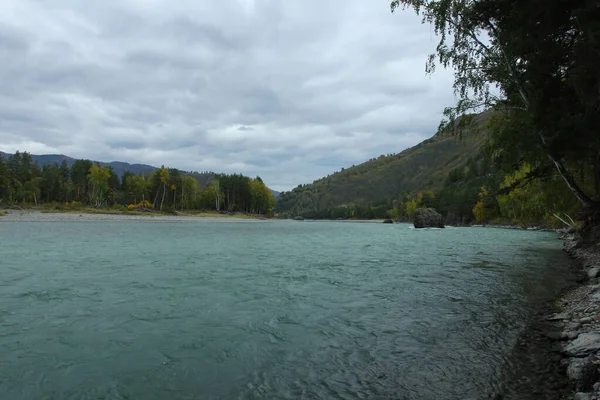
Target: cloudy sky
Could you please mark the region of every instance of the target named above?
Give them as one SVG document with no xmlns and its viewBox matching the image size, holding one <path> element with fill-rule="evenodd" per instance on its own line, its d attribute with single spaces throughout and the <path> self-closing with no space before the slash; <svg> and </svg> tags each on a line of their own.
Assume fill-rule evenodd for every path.
<svg viewBox="0 0 600 400">
<path fill-rule="evenodd" d="M 55 153 L 104 161 L 114 160 L 170 166 L 185 170 L 231 172 L 261 176 L 272 189 L 285 190 L 379 155 L 398 152 L 433 135 L 444 106 L 454 103 L 450 73 L 442 70 L 429 77 L 424 74 L 425 57 L 435 49 L 436 37 L 410 10 L 391 14 L 388 0 L 102 0 L 0 0 L 0 150 L 7 152 L 19 150 L 36 154 Z"/>
</svg>

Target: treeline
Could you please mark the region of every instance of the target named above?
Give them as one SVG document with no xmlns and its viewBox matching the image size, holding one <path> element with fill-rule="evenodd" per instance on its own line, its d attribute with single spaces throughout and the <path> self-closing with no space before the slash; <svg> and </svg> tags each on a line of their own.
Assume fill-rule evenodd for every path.
<svg viewBox="0 0 600 400">
<path fill-rule="evenodd" d="M 426 192 L 405 195 L 391 213 L 396 219 L 410 221 L 416 208 L 433 207 L 445 217 L 446 223 L 458 225 L 479 224 L 508 224 L 524 226 L 529 225 L 552 227 L 559 227 L 573 224 L 574 220 L 583 207 L 558 174 L 545 174 L 536 178 L 531 166 L 525 162 L 513 172 L 502 171 L 493 167 L 484 159 L 475 159 L 466 167 L 451 170 L 443 188 L 436 193 Z M 573 173 L 582 187 L 588 188 L 594 184 L 582 170 Z"/>
<path fill-rule="evenodd" d="M 167 210 L 209 210 L 250 213 L 255 214 L 271 214 L 275 199 L 260 177 L 251 178 L 238 174 L 216 174 L 207 186 L 202 187 L 194 177 L 177 169 L 161 167 L 147 175 L 125 172 L 121 178 L 108 166 L 104 167 L 89 160 L 77 160 L 70 166 L 64 161 L 60 164 L 45 164 L 40 167 L 28 153 L 17 152 L 6 159 L 0 157 L 0 204 L 22 205 L 55 203 L 59 207 L 76 207 L 87 205 L 96 207 L 117 206 L 126 207 L 130 210 L 142 209 Z"/>
</svg>

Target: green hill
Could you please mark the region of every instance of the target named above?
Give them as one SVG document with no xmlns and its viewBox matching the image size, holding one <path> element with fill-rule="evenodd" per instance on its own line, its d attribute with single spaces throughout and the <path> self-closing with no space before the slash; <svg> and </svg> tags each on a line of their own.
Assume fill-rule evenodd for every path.
<svg viewBox="0 0 600 400">
<path fill-rule="evenodd" d="M 460 138 L 448 132 L 439 132 L 432 137 L 413 147 L 396 154 L 378 157 L 356 166 L 341 170 L 307 185 L 300 185 L 294 189 L 280 194 L 275 207 L 277 213 L 285 215 L 306 215 L 318 211 L 346 205 L 355 205 L 376 207 L 386 205 L 388 209 L 393 207 L 393 202 L 408 194 L 420 191 L 438 191 L 442 189 L 451 170 L 466 167 L 475 158 L 479 158 L 480 149 L 484 139 L 484 129 L 480 129 L 489 117 L 487 113 L 476 116 L 473 121 L 473 128 L 465 130 Z"/>
</svg>

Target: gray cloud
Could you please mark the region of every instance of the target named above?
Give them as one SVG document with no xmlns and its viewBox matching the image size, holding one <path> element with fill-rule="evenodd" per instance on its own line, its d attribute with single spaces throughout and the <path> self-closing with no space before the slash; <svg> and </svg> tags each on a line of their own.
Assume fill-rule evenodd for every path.
<svg viewBox="0 0 600 400">
<path fill-rule="evenodd" d="M 431 77 L 424 75 L 425 57 L 435 49 L 436 40 L 428 26 L 420 25 L 420 19 L 408 11 L 391 15 L 388 0 L 373 2 L 346 0 L 287 2 L 275 0 L 185 0 L 177 1 L 107 0 L 102 2 L 5 0 L 0 5 L 0 80 L 0 150 L 61 153 L 76 157 L 166 165 L 188 170 L 209 170 L 259 175 L 274 189 L 288 189 L 382 154 L 398 152 L 434 134 L 444 106 L 453 103 L 450 73 L 442 71 Z"/>
</svg>

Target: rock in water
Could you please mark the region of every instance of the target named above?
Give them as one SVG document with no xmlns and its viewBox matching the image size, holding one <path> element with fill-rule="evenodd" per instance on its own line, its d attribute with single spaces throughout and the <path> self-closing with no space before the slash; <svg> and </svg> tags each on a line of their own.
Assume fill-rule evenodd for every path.
<svg viewBox="0 0 600 400">
<path fill-rule="evenodd" d="M 444 224 L 442 215 L 438 213 L 435 209 L 431 208 L 421 208 L 416 210 L 415 210 L 413 219 L 414 227 L 417 228 L 435 227 L 436 228 L 444 228 Z"/>
<path fill-rule="evenodd" d="M 393 224 L 393 220 L 389 219 L 387 219 L 383 221 L 383 223 L 388 224 Z"/>
</svg>

